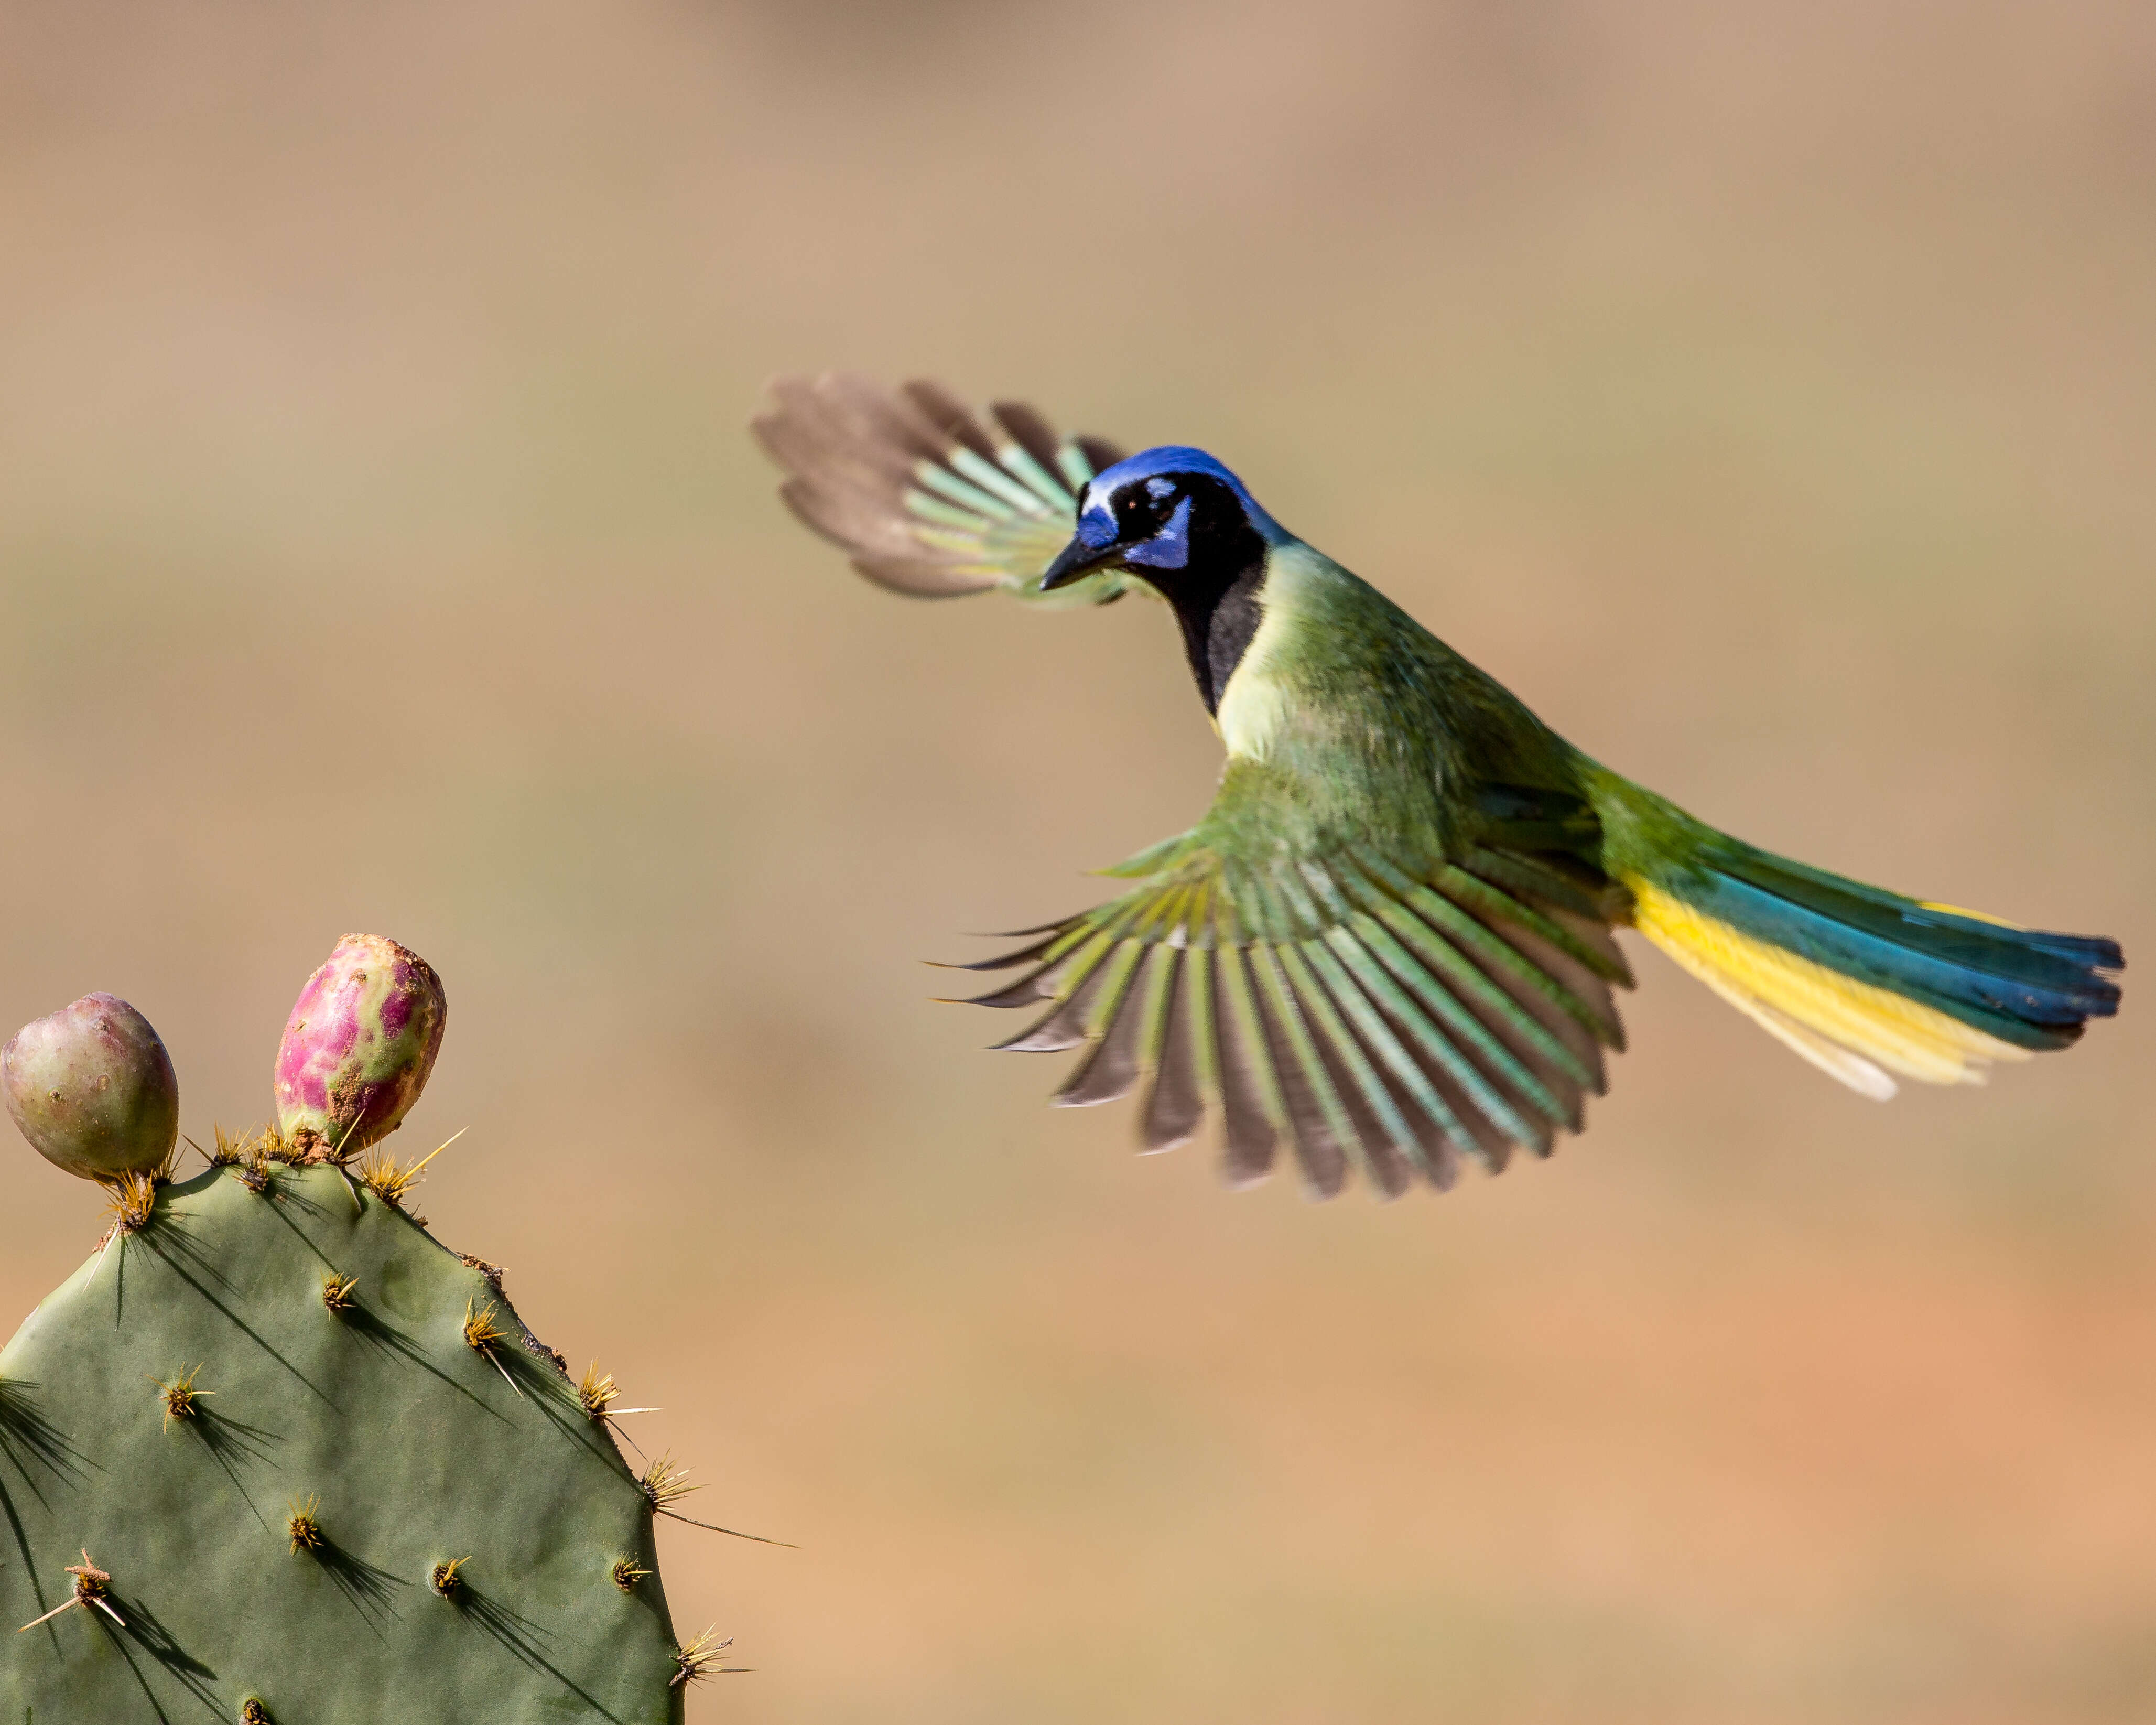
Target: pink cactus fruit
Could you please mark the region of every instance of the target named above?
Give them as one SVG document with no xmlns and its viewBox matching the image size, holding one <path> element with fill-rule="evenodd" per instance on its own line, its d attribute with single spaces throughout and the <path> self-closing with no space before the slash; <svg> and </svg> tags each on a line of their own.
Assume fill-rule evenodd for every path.
<svg viewBox="0 0 2156 1725">
<path fill-rule="evenodd" d="M 393 940 L 376 936 L 348 933 L 309 979 L 295 1003 L 278 1050 L 273 1082 L 280 1132 L 321 1159 L 344 1159 L 397 1129 L 424 1088 L 439 1047 L 446 1020 L 446 996 L 438 975 L 422 957 Z"/>
<path fill-rule="evenodd" d="M 19 1029 L 0 1052 L 0 1081 L 3 1081 L 8 1110 L 27 1140 L 52 1163 L 83 1178 L 107 1180 L 157 1168 L 173 1150 L 178 1131 L 178 1087 L 172 1060 L 154 1028 L 131 1004 L 110 993 L 93 993 Z"/>
</svg>

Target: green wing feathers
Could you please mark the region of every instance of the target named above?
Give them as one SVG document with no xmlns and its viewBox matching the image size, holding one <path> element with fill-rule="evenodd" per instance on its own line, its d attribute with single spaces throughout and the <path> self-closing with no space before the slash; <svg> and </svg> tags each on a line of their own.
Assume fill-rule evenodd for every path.
<svg viewBox="0 0 2156 1725">
<path fill-rule="evenodd" d="M 1979 1082 L 1988 1065 L 2072 1045 L 2088 1019 L 2117 1011 L 2123 956 L 2113 941 L 2035 931 L 1868 886 L 1743 845 L 1591 763 L 1582 763 L 1584 796 L 1490 784 L 1478 796 L 1479 835 L 1452 860 L 1405 863 L 1371 843 L 1274 842 L 1255 858 L 1219 817 L 1112 871 L 1148 877 L 1111 903 L 1034 932 L 1024 947 L 968 968 L 1025 971 L 976 1004 L 1040 1012 L 1004 1050 L 1084 1051 L 1056 1101 L 1085 1106 L 1145 1090 L 1141 1133 L 1149 1150 L 1181 1145 L 1218 1117 L 1231 1180 L 1263 1178 L 1286 1153 L 1317 1194 L 1334 1194 L 1357 1168 L 1383 1194 L 1398 1195 L 1419 1179 L 1449 1189 L 1465 1160 L 1497 1172 L 1518 1147 L 1546 1156 L 1559 1132 L 1581 1130 L 1585 1096 L 1604 1091 L 1604 1052 L 1624 1045 L 1611 988 L 1632 983 L 1611 929 L 1629 924 L 1796 1052 L 1855 1090 L 1883 1100 L 1902 1078 L 1936 1084 Z"/>
<path fill-rule="evenodd" d="M 1077 491 L 1093 474 L 1122 458 L 1120 450 L 1098 438 L 1061 438 L 1035 410 L 1019 403 L 996 403 L 983 419 L 938 384 L 915 380 L 894 391 L 853 374 L 828 373 L 815 378 L 783 377 L 771 386 L 772 406 L 752 427 L 767 454 L 788 474 L 780 494 L 801 521 L 850 553 L 856 570 L 884 587 L 916 597 L 948 597 L 999 589 L 1050 607 L 1104 603 L 1122 595 L 1125 578 L 1106 571 L 1048 595 L 1038 593 L 1038 579 L 1071 536 Z"/>
<path fill-rule="evenodd" d="M 1002 1049 L 1086 1051 L 1056 1101 L 1088 1106 L 1147 1088 L 1141 1127 L 1146 1148 L 1163 1151 L 1193 1139 L 1210 1112 L 1221 1120 L 1229 1177 L 1240 1184 L 1264 1178 L 1286 1149 L 1314 1194 L 1332 1196 L 1356 1168 L 1383 1194 L 1399 1195 L 1419 1179 L 1447 1189 L 1466 1159 L 1498 1171 L 1518 1147 L 1547 1156 L 1558 1131 L 1581 1129 L 1584 1097 L 1605 1089 L 1603 1050 L 1623 1045 L 1610 986 L 1631 981 L 1594 902 L 1563 871 L 1530 855 L 1478 848 L 1458 864 L 1408 870 L 1372 850 L 1287 856 L 1246 867 L 1204 845 L 1204 829 L 1148 856 L 1153 878 L 1111 903 L 1037 931 L 1029 945 L 968 968 L 1027 968 L 1024 975 L 973 1004 L 1041 1012 Z"/>
</svg>

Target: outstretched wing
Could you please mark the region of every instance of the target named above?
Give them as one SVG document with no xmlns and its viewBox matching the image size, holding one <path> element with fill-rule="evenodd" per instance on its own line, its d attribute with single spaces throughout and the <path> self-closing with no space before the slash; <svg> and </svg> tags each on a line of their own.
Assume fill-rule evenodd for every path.
<svg viewBox="0 0 2156 1725">
<path fill-rule="evenodd" d="M 805 525 L 850 552 L 855 569 L 881 585 L 912 596 L 950 597 L 999 588 L 1035 603 L 1059 605 L 1106 603 L 1122 594 L 1126 578 L 1109 570 L 1044 595 L 1038 579 L 1071 536 L 1077 492 L 1092 475 L 1121 459 L 1121 451 L 1098 438 L 1060 438 L 1034 408 L 1014 403 L 995 403 L 983 422 L 941 385 L 916 380 L 892 391 L 858 375 L 829 372 L 815 378 L 784 377 L 772 384 L 773 408 L 752 424 L 762 448 L 788 475 L 780 495 Z"/>
<path fill-rule="evenodd" d="M 1230 834 L 1205 826 L 1124 866 L 1151 878 L 1111 903 L 1035 931 L 1028 946 L 969 968 L 1029 968 L 1022 978 L 975 1003 L 1011 1009 L 1050 1004 L 1041 1017 L 1002 1049 L 1088 1050 L 1056 1101 L 1086 1106 L 1147 1086 L 1142 1128 L 1145 1147 L 1161 1151 L 1189 1141 L 1214 1108 L 1224 1121 L 1228 1177 L 1240 1183 L 1265 1177 L 1285 1141 L 1315 1194 L 1332 1196 L 1354 1165 L 1386 1196 L 1403 1193 L 1419 1175 L 1442 1190 L 1454 1184 L 1463 1158 L 1501 1171 L 1516 1146 L 1547 1156 L 1559 1130 L 1581 1130 L 1584 1096 L 1605 1090 L 1603 1050 L 1623 1046 L 1610 985 L 1632 983 L 1608 926 L 1626 914 L 1624 893 L 1577 860 L 1570 838 L 1525 821 L 1496 820 L 1458 860 L 1407 864 L 1366 845 L 1238 856 Z"/>
</svg>

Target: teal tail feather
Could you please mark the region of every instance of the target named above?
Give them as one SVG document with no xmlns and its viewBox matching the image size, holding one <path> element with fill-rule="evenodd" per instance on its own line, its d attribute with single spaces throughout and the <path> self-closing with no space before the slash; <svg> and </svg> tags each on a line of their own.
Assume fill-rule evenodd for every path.
<svg viewBox="0 0 2156 1725">
<path fill-rule="evenodd" d="M 2072 1045 L 2090 1019 L 2114 1015 L 2121 1001 L 2122 949 L 2110 939 L 2029 929 L 1946 904 L 1904 896 L 1767 853 L 1707 827 L 1638 788 L 1618 780 L 1622 791 L 1602 798 L 1609 870 L 1632 892 L 1634 926 L 1679 963 L 1795 1050 L 1853 1088 L 1881 1099 L 1894 1093 L 1896 1077 L 1938 1084 L 1981 1082 L 1989 1065 Z"/>
</svg>

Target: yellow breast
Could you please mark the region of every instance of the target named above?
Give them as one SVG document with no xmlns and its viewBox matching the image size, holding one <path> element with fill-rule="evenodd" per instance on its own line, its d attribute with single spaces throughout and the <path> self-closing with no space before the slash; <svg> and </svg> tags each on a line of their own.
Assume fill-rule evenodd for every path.
<svg viewBox="0 0 2156 1725">
<path fill-rule="evenodd" d="M 1215 716 L 1215 725 L 1229 756 L 1260 759 L 1266 757 L 1288 712 L 1291 697 L 1278 662 L 1306 587 L 1319 572 L 1312 565 L 1317 555 L 1298 545 L 1274 552 L 1259 598 L 1260 624 L 1221 694 Z"/>
</svg>

